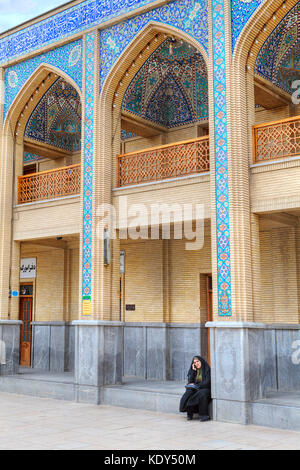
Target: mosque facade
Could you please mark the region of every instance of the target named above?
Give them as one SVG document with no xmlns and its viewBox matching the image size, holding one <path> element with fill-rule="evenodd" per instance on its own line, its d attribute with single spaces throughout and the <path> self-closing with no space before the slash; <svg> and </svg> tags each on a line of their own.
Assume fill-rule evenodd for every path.
<svg viewBox="0 0 300 470">
<path fill-rule="evenodd" d="M 214 419 L 244 423 L 269 424 L 272 411 L 264 409 L 264 400 L 283 393 L 299 393 L 300 386 L 300 3 L 294 0 L 84 0 L 75 0 L 0 35 L 0 146 L 1 150 L 0 239 L 0 337 L 4 358 L 0 359 L 0 379 L 18 374 L 23 367 L 51 373 L 73 373 L 77 402 L 100 403 L 104 387 L 122 383 L 123 377 L 138 377 L 148 381 L 184 381 L 193 355 L 199 354 L 211 363 Z"/>
</svg>

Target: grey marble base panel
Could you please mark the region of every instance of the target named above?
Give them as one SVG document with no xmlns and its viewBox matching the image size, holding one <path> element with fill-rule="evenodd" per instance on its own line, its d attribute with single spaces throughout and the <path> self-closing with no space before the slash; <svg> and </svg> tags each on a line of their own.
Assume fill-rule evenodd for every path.
<svg viewBox="0 0 300 470">
<path fill-rule="evenodd" d="M 76 329 L 75 379 L 80 391 L 79 400 L 87 401 L 91 399 L 93 403 L 97 400 L 98 389 L 104 385 L 112 385 L 121 383 L 123 375 L 140 377 L 150 380 L 186 380 L 187 372 L 194 355 L 200 354 L 207 358 L 207 329 L 202 325 L 165 324 L 157 323 L 131 323 L 86 321 L 86 322 L 72 322 Z M 91 387 L 95 387 L 94 393 Z"/>
<path fill-rule="evenodd" d="M 89 384 L 98 380 L 91 378 L 89 370 L 95 370 L 93 363 L 96 356 L 100 354 L 99 335 L 103 335 L 101 358 L 101 366 L 104 370 L 104 383 L 115 383 L 115 376 L 133 376 L 157 380 L 185 380 L 193 356 L 199 354 L 207 359 L 207 330 L 204 325 L 194 324 L 130 323 L 116 323 L 119 329 L 117 343 L 115 338 L 116 322 L 103 323 L 89 322 L 85 326 L 80 322 L 74 322 L 70 324 L 63 322 L 32 322 L 32 368 L 42 370 L 48 370 L 52 372 L 75 371 L 75 333 L 76 323 L 80 328 L 77 343 L 79 357 L 82 364 L 91 357 L 89 365 L 85 367 L 80 367 L 80 380 Z M 116 361 L 115 355 L 119 356 Z M 96 353 L 92 352 L 96 349 Z"/>
<path fill-rule="evenodd" d="M 124 375 L 140 377 L 147 379 L 164 380 L 185 380 L 192 360 L 193 356 L 199 354 L 207 360 L 207 330 L 204 325 L 194 324 L 143 323 L 125 323 L 123 327 L 124 329 Z"/>
<path fill-rule="evenodd" d="M 1 358 L 3 363 L 0 363 L 0 376 L 13 375 L 17 373 L 19 369 L 19 358 L 20 336 L 20 327 L 22 322 L 20 321 L 0 320 L 0 332 L 1 350 L 5 357 Z"/>
<path fill-rule="evenodd" d="M 53 372 L 70 372 L 74 371 L 75 341 L 75 329 L 71 324 L 64 322 L 32 322 L 32 365 L 33 369 L 46 370 Z"/>
<path fill-rule="evenodd" d="M 269 325 L 250 323 L 212 322 L 207 324 L 211 332 L 212 396 L 214 400 L 215 416 L 217 420 L 236 422 L 246 424 L 250 422 L 259 423 L 260 419 L 257 410 L 272 410 L 263 406 L 250 407 L 250 404 L 265 398 L 271 392 L 300 391 L 300 359 L 300 330 L 299 325 Z"/>
</svg>

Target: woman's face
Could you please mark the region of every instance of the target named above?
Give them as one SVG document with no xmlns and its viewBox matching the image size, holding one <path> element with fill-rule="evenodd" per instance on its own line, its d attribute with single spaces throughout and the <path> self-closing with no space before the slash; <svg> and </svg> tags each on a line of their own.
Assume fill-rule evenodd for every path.
<svg viewBox="0 0 300 470">
<path fill-rule="evenodd" d="M 200 369 L 202 365 L 200 360 L 196 358 L 195 358 L 193 362 L 196 369 Z"/>
</svg>

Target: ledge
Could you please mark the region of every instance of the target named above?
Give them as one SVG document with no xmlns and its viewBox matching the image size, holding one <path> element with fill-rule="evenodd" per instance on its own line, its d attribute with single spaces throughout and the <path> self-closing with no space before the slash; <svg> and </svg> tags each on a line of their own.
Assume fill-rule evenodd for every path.
<svg viewBox="0 0 300 470">
<path fill-rule="evenodd" d="M 35 321 L 30 323 L 32 324 L 30 325 L 36 326 L 34 325 L 41 326 L 65 326 L 71 324 L 71 322 L 61 321 Z"/>
<path fill-rule="evenodd" d="M 77 326 L 106 326 L 117 327 L 122 326 L 125 324 L 123 322 L 115 321 L 117 322 L 112 321 L 108 321 L 92 320 L 78 320 L 74 321 L 70 324 Z"/>
<path fill-rule="evenodd" d="M 158 185 L 163 185 L 157 189 L 162 189 L 169 188 L 173 186 L 178 186 L 178 183 L 187 184 L 194 184 L 206 182 L 210 182 L 210 172 L 205 172 L 196 174 L 186 175 L 181 177 L 177 177 L 165 179 L 149 182 L 113 188 L 112 190 L 115 196 L 119 194 L 115 194 L 119 192 L 121 193 L 127 190 L 144 190 L 148 189 L 149 190 L 154 189 Z"/>
<path fill-rule="evenodd" d="M 124 328 L 128 327 L 151 328 L 181 328 L 196 329 L 205 328 L 205 324 L 203 323 L 192 324 L 176 323 L 151 322 L 133 322 L 107 321 L 85 320 L 76 320 L 71 323 L 72 325 L 79 326 L 105 326 L 118 327 L 123 326 Z"/>
<path fill-rule="evenodd" d="M 205 326 L 208 328 L 224 328 L 231 329 L 229 328 L 236 329 L 256 329 L 275 330 L 273 329 L 280 330 L 300 330 L 300 324 L 273 323 L 271 324 L 262 323 L 248 322 L 228 322 L 218 321 L 216 322 L 207 322 Z"/>
<path fill-rule="evenodd" d="M 23 324 L 23 322 L 19 320 L 0 320 L 0 326 L 3 325 L 19 325 Z"/>
<path fill-rule="evenodd" d="M 76 194 L 76 195 L 65 196 L 57 198 L 41 200 L 20 204 L 18 204 L 14 205 L 13 209 L 17 212 L 18 212 L 31 209 L 37 209 L 42 208 L 46 205 L 48 207 L 62 205 L 64 204 L 77 202 L 76 199 L 80 202 L 80 194 Z"/>
</svg>

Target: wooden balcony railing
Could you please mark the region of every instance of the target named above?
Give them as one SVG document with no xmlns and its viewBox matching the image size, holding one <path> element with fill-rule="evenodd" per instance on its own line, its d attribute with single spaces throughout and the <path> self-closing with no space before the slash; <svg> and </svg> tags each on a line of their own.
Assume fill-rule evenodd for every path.
<svg viewBox="0 0 300 470">
<path fill-rule="evenodd" d="M 150 182 L 210 171 L 209 160 L 209 135 L 195 139 L 143 150 L 120 155 L 118 157 L 118 187 L 138 184 Z"/>
<path fill-rule="evenodd" d="M 300 116 L 267 123 L 262 125 L 257 125 L 253 127 L 253 137 L 254 159 L 254 163 L 259 163 L 267 161 L 290 157 L 300 156 Z"/>
<path fill-rule="evenodd" d="M 23 176 L 19 176 L 18 181 L 18 204 L 22 204 L 37 201 L 59 198 L 65 196 L 80 194 L 81 165 L 79 164 L 69 166 L 46 171 L 31 174 Z"/>
</svg>

